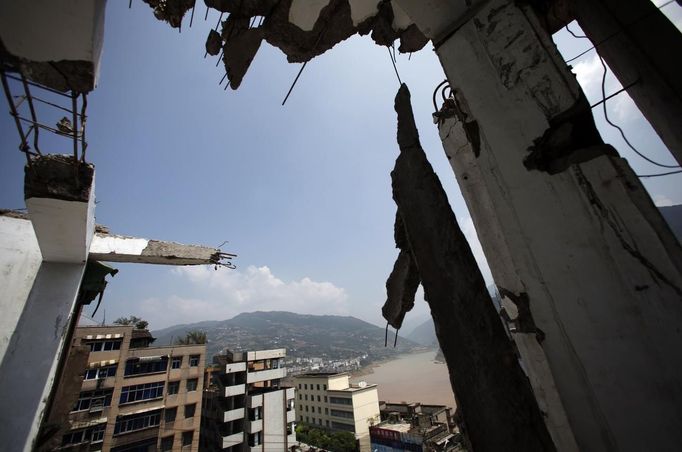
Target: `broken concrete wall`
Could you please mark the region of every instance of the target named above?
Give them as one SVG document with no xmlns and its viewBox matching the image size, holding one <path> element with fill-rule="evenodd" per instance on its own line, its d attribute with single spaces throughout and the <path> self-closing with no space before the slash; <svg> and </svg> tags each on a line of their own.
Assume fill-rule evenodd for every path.
<svg viewBox="0 0 682 452">
<path fill-rule="evenodd" d="M 400 221 L 396 221 L 397 228 L 404 228 L 404 239 L 397 234 L 396 244 L 401 247 L 401 257 L 407 252 L 415 262 L 432 315 L 438 340 L 447 362 L 452 386 L 463 418 L 466 435 L 475 451 L 517 450 L 522 451 L 551 451 L 555 449 L 529 383 L 519 364 L 510 342 L 499 319 L 471 250 L 450 206 L 447 197 L 420 144 L 411 108 L 409 91 L 403 84 L 396 97 L 395 108 L 398 115 L 398 139 L 400 154 L 391 175 L 394 200 L 398 206 Z M 402 304 L 401 297 L 397 297 L 396 304 Z"/>
<path fill-rule="evenodd" d="M 576 450 L 573 433 L 579 450 L 643 450 L 655 442 L 657 450 L 674 450 L 681 443 L 682 359 L 680 322 L 682 318 L 681 249 L 627 162 L 613 154 L 613 150 L 593 137 L 571 136 L 584 116 L 579 109 L 559 125 L 555 120 L 581 103 L 580 87 L 530 10 L 505 1 L 489 1 L 436 49 L 457 99 L 457 107 L 466 114 L 467 121 L 476 121 L 480 132 L 480 153 L 475 153 L 461 121 L 454 114 L 439 123 L 441 138 L 468 207 L 497 285 L 517 297 L 526 296 L 534 325 L 543 332 L 541 344 L 536 333 L 519 331 L 515 336 L 541 406 L 548 414 L 548 425 L 559 450 Z M 546 158 L 556 164 L 555 170 L 528 167 L 527 159 L 546 132 L 553 134 Z M 582 152 L 591 145 L 599 152 Z"/>
</svg>

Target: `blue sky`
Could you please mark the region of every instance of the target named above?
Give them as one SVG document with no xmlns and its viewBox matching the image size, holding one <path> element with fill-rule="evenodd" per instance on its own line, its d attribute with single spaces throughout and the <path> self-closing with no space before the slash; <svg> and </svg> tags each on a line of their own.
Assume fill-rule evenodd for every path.
<svg viewBox="0 0 682 452">
<path fill-rule="evenodd" d="M 318 314 L 350 314 L 381 325 L 380 309 L 385 297 L 384 282 L 396 256 L 393 240 L 394 204 L 391 197 L 390 172 L 398 152 L 393 98 L 399 86 L 385 48 L 378 47 L 367 37 L 354 37 L 309 63 L 284 108 L 280 104 L 300 66 L 288 64 L 282 52 L 264 43 L 238 92 L 217 86 L 224 72 L 214 58 L 203 59 L 205 36 L 218 19 L 215 13 L 203 22 L 204 6 L 198 8 L 193 27 L 180 33 L 155 20 L 149 8 L 137 1 L 130 11 L 126 2 L 109 2 L 99 85 L 89 97 L 88 157 L 96 166 L 97 222 L 108 226 L 113 233 L 213 246 L 229 241 L 222 249 L 238 254 L 237 270 L 139 265 L 116 265 L 121 271 L 111 280 L 104 302 L 107 321 L 132 313 L 150 320 L 152 328 L 205 319 L 224 319 L 245 311 L 276 309 Z M 416 55 L 397 57 L 400 75 L 410 88 L 422 144 L 442 182 L 461 225 L 480 260 L 482 255 L 469 217 L 431 119 L 433 89 L 445 76 L 429 45 Z M 0 207 L 23 208 L 23 156 L 17 151 L 18 137 L 9 114 L 0 116 Z M 667 163 L 675 162 L 624 93 L 608 102 L 611 118 L 626 128 L 630 140 L 647 155 Z M 600 100 L 601 66 L 592 51 L 573 65 L 591 101 Z M 682 203 L 681 175 L 645 180 L 658 205 Z M 606 141 L 616 146 L 638 173 L 659 172 L 629 151 L 615 131 L 605 126 L 600 109 L 595 115 Z M 554 38 L 567 58 L 591 46 L 560 31 Z M 410 317 L 419 320 L 429 313 L 422 301 Z M 665 8 L 679 24 L 681 9 L 674 4 Z M 618 90 L 617 82 L 609 80 L 607 94 Z"/>
</svg>

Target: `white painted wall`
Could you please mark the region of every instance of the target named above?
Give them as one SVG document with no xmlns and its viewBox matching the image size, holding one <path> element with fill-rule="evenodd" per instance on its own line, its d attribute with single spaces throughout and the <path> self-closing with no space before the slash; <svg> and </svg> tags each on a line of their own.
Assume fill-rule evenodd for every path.
<svg viewBox="0 0 682 452">
<path fill-rule="evenodd" d="M 37 240 L 30 221 L 26 220 L 0 216 L 0 363 L 4 357 L 8 344 L 23 310 L 40 266 L 42 259 Z"/>
<path fill-rule="evenodd" d="M 275 391 L 263 394 L 263 421 L 262 428 L 263 450 L 268 451 L 281 451 L 286 449 L 283 446 L 287 438 L 286 423 L 286 415 L 285 390 Z"/>
</svg>

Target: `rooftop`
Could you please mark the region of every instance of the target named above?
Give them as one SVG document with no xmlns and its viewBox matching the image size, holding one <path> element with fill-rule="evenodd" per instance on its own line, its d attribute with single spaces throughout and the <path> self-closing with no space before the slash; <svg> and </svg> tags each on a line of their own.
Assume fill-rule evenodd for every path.
<svg viewBox="0 0 682 452">
<path fill-rule="evenodd" d="M 295 376 L 298 378 L 324 378 L 332 376 L 337 376 L 348 375 L 348 373 L 346 372 L 311 372 L 313 373 L 308 373 L 302 374 Z"/>
</svg>

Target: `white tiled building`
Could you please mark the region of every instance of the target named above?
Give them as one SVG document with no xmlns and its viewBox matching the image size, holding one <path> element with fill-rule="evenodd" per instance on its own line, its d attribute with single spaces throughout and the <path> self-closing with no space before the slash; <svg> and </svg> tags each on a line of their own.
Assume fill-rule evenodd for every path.
<svg viewBox="0 0 682 452">
<path fill-rule="evenodd" d="M 362 383 L 355 385 L 350 384 L 350 376 L 346 373 L 310 373 L 295 377 L 294 382 L 297 390 L 298 420 L 305 423 L 332 430 L 353 432 L 360 443 L 361 450 L 369 450 L 369 426 L 380 423 L 380 412 L 378 398 L 377 385 Z"/>
</svg>

